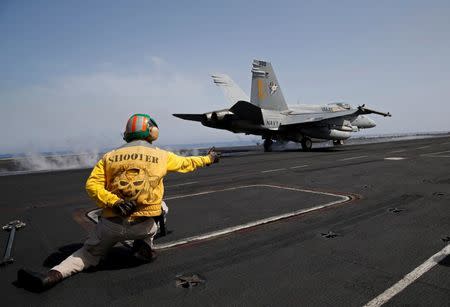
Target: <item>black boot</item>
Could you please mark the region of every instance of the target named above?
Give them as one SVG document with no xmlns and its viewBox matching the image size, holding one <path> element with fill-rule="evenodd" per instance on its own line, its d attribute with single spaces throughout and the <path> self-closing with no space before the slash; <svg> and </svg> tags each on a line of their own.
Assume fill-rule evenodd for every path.
<svg viewBox="0 0 450 307">
<path fill-rule="evenodd" d="M 135 240 L 133 245 L 133 249 L 134 255 L 137 259 L 147 262 L 151 262 L 157 259 L 157 254 L 145 241 L 141 240 Z"/>
<path fill-rule="evenodd" d="M 63 276 L 60 272 L 55 270 L 51 270 L 46 273 L 40 273 L 36 272 L 26 269 L 20 269 L 18 272 L 18 282 L 25 288 L 36 291 L 43 291 L 48 289 L 52 287 L 63 280 Z"/>
</svg>

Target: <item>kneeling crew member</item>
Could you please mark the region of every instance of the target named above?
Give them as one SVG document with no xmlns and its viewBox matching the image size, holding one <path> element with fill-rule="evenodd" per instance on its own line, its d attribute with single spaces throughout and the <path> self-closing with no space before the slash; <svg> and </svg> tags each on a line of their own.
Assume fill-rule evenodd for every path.
<svg viewBox="0 0 450 307">
<path fill-rule="evenodd" d="M 24 269 L 18 270 L 18 280 L 22 285 L 38 290 L 45 290 L 66 278 L 91 266 L 96 266 L 109 249 L 119 242 L 126 240 L 135 240 L 133 248 L 134 255 L 140 259 L 151 261 L 155 259 L 156 255 L 153 249 L 153 238 L 157 231 L 157 226 L 154 219 L 162 214 L 162 207 L 167 208 L 162 200 L 164 192 L 163 177 L 169 172 L 190 172 L 196 169 L 219 161 L 219 154 L 212 149 L 208 152 L 208 156 L 200 156 L 182 157 L 156 147 L 151 143 L 158 138 L 159 130 L 155 120 L 146 114 L 135 114 L 128 120 L 124 134 L 124 139 L 127 143 L 121 147 L 106 153 L 100 161 L 96 164 L 86 183 L 86 189 L 89 196 L 96 201 L 97 205 L 103 209 L 98 224 L 82 247 L 67 258 L 60 264 L 43 274 Z"/>
</svg>

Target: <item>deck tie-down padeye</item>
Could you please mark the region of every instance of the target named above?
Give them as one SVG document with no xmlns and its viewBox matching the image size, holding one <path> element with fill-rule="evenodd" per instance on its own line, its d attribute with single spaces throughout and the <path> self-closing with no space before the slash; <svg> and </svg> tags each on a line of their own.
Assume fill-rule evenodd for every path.
<svg viewBox="0 0 450 307">
<path fill-rule="evenodd" d="M 205 283 L 205 279 L 199 275 L 198 274 L 186 275 L 181 275 L 181 274 L 176 276 L 176 287 L 187 288 L 191 288 L 197 286 L 197 285 Z"/>
<path fill-rule="evenodd" d="M 330 231 L 326 233 L 321 233 L 322 236 L 326 238 L 334 238 L 340 235 L 337 233 L 332 232 L 334 231 Z"/>
<path fill-rule="evenodd" d="M 389 208 L 388 211 L 394 213 L 399 213 L 405 210 L 406 209 L 400 208 Z"/>
</svg>

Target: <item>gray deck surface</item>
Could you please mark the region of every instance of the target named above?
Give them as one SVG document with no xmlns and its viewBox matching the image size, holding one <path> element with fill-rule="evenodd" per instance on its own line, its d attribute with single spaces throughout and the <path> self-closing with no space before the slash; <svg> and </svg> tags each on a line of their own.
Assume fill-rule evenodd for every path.
<svg viewBox="0 0 450 307">
<path fill-rule="evenodd" d="M 319 149 L 308 153 L 292 151 L 268 153 L 257 152 L 223 158 L 221 163 L 189 174 L 170 174 L 166 179 L 166 199 L 171 211 L 167 223 L 170 234 L 156 242 L 166 242 L 332 201 L 335 197 L 268 187 L 264 185 L 309 189 L 355 196 L 354 201 L 212 239 L 161 251 L 156 262 L 139 266 L 124 247 L 116 247 L 99 268 L 74 276 L 49 291 L 40 294 L 27 291 L 15 285 L 16 271 L 23 266 L 43 270 L 55 264 L 80 246 L 93 224 L 83 215 L 94 206 L 85 194 L 84 184 L 90 170 L 78 170 L 0 177 L 0 222 L 5 223 L 13 219 L 23 219 L 28 226 L 17 234 L 14 250 L 15 263 L 0 269 L 2 306 L 83 306 L 101 305 L 122 306 L 126 305 L 191 306 L 299 306 L 362 306 L 387 289 L 446 245 L 442 238 L 450 235 L 450 137 L 364 145 L 344 146 L 339 148 Z M 448 306 L 450 301 L 450 261 L 448 257 L 388 302 L 388 306 L 409 305 Z M 189 289 L 175 287 L 175 276 L 194 272 L 205 278 L 205 284 Z M 195 194 L 209 191 L 218 192 L 169 200 L 174 196 Z M 326 238 L 321 235 L 330 231 L 337 233 L 338 237 Z M 225 191 L 220 190 L 249 185 L 262 185 Z M 7 233 L 2 231 L 0 239 L 6 245 Z M 403 157 L 405 160 L 384 160 L 388 157 Z M 396 214 L 390 208 L 404 209 Z"/>
</svg>

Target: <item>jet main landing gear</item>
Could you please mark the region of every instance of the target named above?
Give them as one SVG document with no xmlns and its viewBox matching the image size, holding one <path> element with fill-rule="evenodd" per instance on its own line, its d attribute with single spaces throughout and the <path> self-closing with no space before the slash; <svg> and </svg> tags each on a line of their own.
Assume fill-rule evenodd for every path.
<svg viewBox="0 0 450 307">
<path fill-rule="evenodd" d="M 264 139 L 264 145 L 263 143 L 264 149 L 265 152 L 270 152 L 272 151 L 272 147 L 273 141 L 271 139 L 267 138 L 268 139 Z"/>
<path fill-rule="evenodd" d="M 309 138 L 306 137 L 301 140 L 301 146 L 303 151 L 310 151 L 312 148 L 312 140 Z"/>
</svg>

